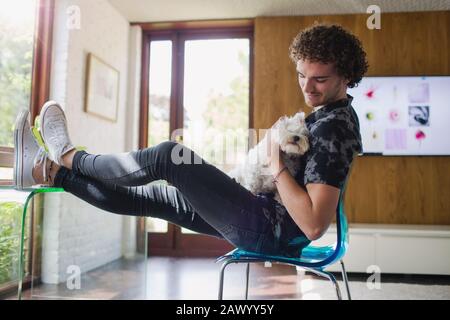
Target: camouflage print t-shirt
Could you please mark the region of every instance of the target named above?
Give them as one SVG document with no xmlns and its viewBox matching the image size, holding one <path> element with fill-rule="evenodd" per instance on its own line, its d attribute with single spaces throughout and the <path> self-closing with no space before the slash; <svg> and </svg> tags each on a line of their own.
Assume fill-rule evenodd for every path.
<svg viewBox="0 0 450 320">
<path fill-rule="evenodd" d="M 354 154 L 362 152 L 362 145 L 358 118 L 356 113 L 351 104 L 353 97 L 347 94 L 347 99 L 340 100 L 333 103 L 329 104 L 310 114 L 305 119 L 306 125 L 309 130 L 309 137 L 310 149 L 301 157 L 301 166 L 299 171 L 295 178 L 300 185 L 305 186 L 309 183 L 316 183 L 327 184 L 338 188 L 342 188 L 347 176 Z"/>
<path fill-rule="evenodd" d="M 362 146 L 359 128 L 359 121 L 355 111 L 351 105 L 352 97 L 347 94 L 347 98 L 324 106 L 318 110 L 308 115 L 305 120 L 309 133 L 310 148 L 301 158 L 300 170 L 294 179 L 304 188 L 308 183 L 320 183 L 342 188 L 347 176 L 354 154 L 362 152 Z M 264 213 L 272 224 L 273 244 L 278 252 L 283 255 L 295 257 L 299 255 L 302 249 L 311 242 L 306 237 L 292 219 L 284 206 L 272 199 L 273 209 Z M 264 195 L 260 195 L 261 201 L 270 202 Z"/>
</svg>

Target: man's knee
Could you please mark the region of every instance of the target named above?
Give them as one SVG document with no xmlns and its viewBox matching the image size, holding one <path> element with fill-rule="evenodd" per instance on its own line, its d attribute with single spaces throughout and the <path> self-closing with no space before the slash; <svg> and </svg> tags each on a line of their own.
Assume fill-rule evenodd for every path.
<svg viewBox="0 0 450 320">
<path fill-rule="evenodd" d="M 201 164 L 203 159 L 193 151 L 187 147 L 182 144 L 176 142 L 170 141 L 165 141 L 155 146 L 156 150 L 158 156 L 163 157 L 166 163 L 170 161 L 171 163 L 176 165 L 185 164 Z"/>
<path fill-rule="evenodd" d="M 168 140 L 160 143 L 154 147 L 157 150 L 158 154 L 167 155 L 170 157 L 171 154 L 173 149 L 178 145 L 178 143 L 171 141 Z"/>
<path fill-rule="evenodd" d="M 167 164 L 171 161 L 171 157 L 172 151 L 178 144 L 178 143 L 171 141 L 164 141 L 152 147 L 146 149 L 148 150 L 145 151 L 149 152 L 149 155 L 152 155 L 153 159 L 152 161 L 156 163 L 161 163 Z"/>
</svg>

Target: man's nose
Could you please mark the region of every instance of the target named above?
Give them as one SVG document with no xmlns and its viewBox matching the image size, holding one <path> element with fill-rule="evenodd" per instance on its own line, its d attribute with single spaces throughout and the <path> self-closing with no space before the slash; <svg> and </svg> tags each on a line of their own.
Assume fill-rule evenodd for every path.
<svg viewBox="0 0 450 320">
<path fill-rule="evenodd" d="M 313 90 L 314 88 L 313 81 L 310 79 L 305 79 L 303 90 L 308 93 L 315 91 Z"/>
</svg>

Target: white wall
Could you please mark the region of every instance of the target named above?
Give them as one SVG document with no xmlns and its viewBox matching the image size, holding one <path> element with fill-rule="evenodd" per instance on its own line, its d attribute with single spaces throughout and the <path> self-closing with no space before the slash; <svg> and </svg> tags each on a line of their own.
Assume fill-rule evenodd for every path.
<svg viewBox="0 0 450 320">
<path fill-rule="evenodd" d="M 50 99 L 55 100 L 61 103 L 67 115 L 69 132 L 73 143 L 79 146 L 86 146 L 89 153 L 111 153 L 128 151 L 137 147 L 138 88 L 139 70 L 141 33 L 138 27 L 130 28 L 129 23 L 105 0 L 56 0 L 53 46 L 53 55 Z M 47 283 L 56 283 L 64 281 L 67 277 L 67 266 L 78 265 L 82 273 L 124 256 L 132 256 L 135 249 L 135 219 L 105 212 L 71 195 L 53 195 L 46 197 L 44 216 L 42 280 Z M 87 53 L 92 53 L 120 71 L 120 85 L 117 123 L 111 122 L 84 112 Z M 79 21 L 80 29 L 74 28 Z"/>
<path fill-rule="evenodd" d="M 126 140 L 125 143 L 125 151 L 134 150 L 138 149 L 139 131 L 140 87 L 141 65 L 142 31 L 141 27 L 135 26 L 130 27 L 129 42 L 128 69 L 128 86 L 127 105 L 125 133 Z M 130 216 L 124 217 L 123 232 L 123 246 L 122 251 L 125 257 L 132 257 L 136 251 L 136 218 Z"/>
</svg>

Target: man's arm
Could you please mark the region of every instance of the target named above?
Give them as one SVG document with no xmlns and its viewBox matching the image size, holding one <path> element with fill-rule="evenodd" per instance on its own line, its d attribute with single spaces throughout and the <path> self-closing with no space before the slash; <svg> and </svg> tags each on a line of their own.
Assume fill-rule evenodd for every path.
<svg viewBox="0 0 450 320">
<path fill-rule="evenodd" d="M 294 221 L 305 234 L 310 241 L 315 240 L 321 237 L 326 231 L 336 213 L 340 190 L 337 188 L 329 185 L 316 183 L 309 183 L 306 185 L 307 193 L 303 188 L 299 186 L 295 180 L 286 169 L 278 178 L 276 185 L 284 206 Z"/>
<path fill-rule="evenodd" d="M 288 170 L 285 170 L 278 176 L 276 185 L 282 201 L 288 212 L 294 221 L 305 234 L 309 240 L 315 240 L 321 237 L 326 231 L 335 215 L 340 193 L 339 188 L 322 183 L 306 183 L 306 191 L 297 183 Z M 269 166 L 272 174 L 276 175 L 285 165 L 280 155 L 280 147 L 277 141 L 273 137 L 269 130 L 269 138 L 271 142 L 269 158 Z M 276 128 L 276 122 L 272 128 Z M 325 131 L 328 127 L 322 127 Z"/>
</svg>

